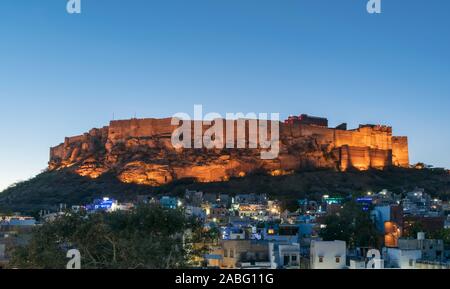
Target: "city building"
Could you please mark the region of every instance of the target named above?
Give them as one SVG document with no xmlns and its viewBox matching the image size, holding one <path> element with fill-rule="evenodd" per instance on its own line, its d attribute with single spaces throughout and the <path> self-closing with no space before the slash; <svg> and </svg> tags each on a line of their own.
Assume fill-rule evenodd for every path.
<svg viewBox="0 0 450 289">
<path fill-rule="evenodd" d="M 390 247 L 397 247 L 398 243 L 398 239 L 401 237 L 403 220 L 403 210 L 401 206 L 396 204 L 391 205 L 376 205 L 371 212 L 371 217 L 374 222 L 377 229 L 380 233 L 384 234 L 384 240 L 385 246 Z"/>
<path fill-rule="evenodd" d="M 445 260 L 444 249 L 444 244 L 443 240 L 429 239 L 425 239 L 425 233 L 419 232 L 416 239 L 409 239 L 403 238 L 399 239 L 398 244 L 398 248 L 402 250 L 417 250 L 421 251 L 421 260 L 425 261 L 442 262 Z"/>
<path fill-rule="evenodd" d="M 420 250 L 414 249 L 387 248 L 386 246 L 383 252 L 385 262 L 386 262 L 385 268 L 413 269 L 415 269 L 417 260 L 420 260 L 422 256 Z"/>
<path fill-rule="evenodd" d="M 406 196 L 402 201 L 403 210 L 405 215 L 420 215 L 424 216 L 426 215 L 430 215 L 432 199 L 429 195 L 425 193 L 425 189 L 417 188 L 411 192 L 408 192 Z"/>
<path fill-rule="evenodd" d="M 251 268 L 249 267 L 257 268 L 270 268 L 269 250 L 268 243 L 269 242 L 265 242 L 253 240 L 221 240 L 222 256 L 221 269 Z"/>
<path fill-rule="evenodd" d="M 92 202 L 94 203 L 89 204 L 85 207 L 88 212 L 105 211 L 113 211 L 117 210 L 117 206 L 118 204 L 117 200 L 112 199 L 107 197 L 105 197 L 101 199 L 96 199 Z"/>
<path fill-rule="evenodd" d="M 342 269 L 346 268 L 346 241 L 320 241 L 312 240 L 310 247 L 310 269 Z"/>
<path fill-rule="evenodd" d="M 163 208 L 171 209 L 175 209 L 179 207 L 180 203 L 178 199 L 178 198 L 166 196 L 162 196 L 159 202 L 160 204 Z"/>
<path fill-rule="evenodd" d="M 186 204 L 188 204 L 192 206 L 201 206 L 201 205 L 203 201 L 203 192 L 201 191 L 190 190 L 186 189 L 185 194 L 185 200 Z"/>
<path fill-rule="evenodd" d="M 264 194 L 239 194 L 234 197 L 233 203 L 238 204 L 267 204 L 268 200 L 267 196 Z"/>
<path fill-rule="evenodd" d="M 299 116 L 289 116 L 287 120 L 285 120 L 285 124 L 289 124 L 291 125 L 295 124 L 312 125 L 324 127 L 328 127 L 328 119 L 326 118 L 320 117 L 310 116 L 306 114 L 302 114 Z"/>
<path fill-rule="evenodd" d="M 188 217 L 194 217 L 202 220 L 205 221 L 207 216 L 205 209 L 204 209 L 201 207 L 199 207 L 191 205 L 186 205 L 184 209 L 185 209 L 185 212 Z"/>
<path fill-rule="evenodd" d="M 271 269 L 298 269 L 300 266 L 300 244 L 296 243 L 287 243 L 269 242 L 269 253 L 271 265 Z"/>
<path fill-rule="evenodd" d="M 300 237 L 300 231 L 298 225 L 283 224 L 266 224 L 266 226 L 262 233 L 262 239 L 264 240 L 280 242 L 289 243 L 299 243 Z"/>
</svg>

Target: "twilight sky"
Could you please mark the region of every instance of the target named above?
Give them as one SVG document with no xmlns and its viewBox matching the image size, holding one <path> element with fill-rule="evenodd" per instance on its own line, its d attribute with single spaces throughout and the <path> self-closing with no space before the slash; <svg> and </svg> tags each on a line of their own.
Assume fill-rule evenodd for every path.
<svg viewBox="0 0 450 289">
<path fill-rule="evenodd" d="M 82 15 L 68 15 L 65 10 L 66 0 L 0 0 L 0 190 L 16 181 L 26 179 L 45 169 L 48 160 L 49 148 L 62 142 L 65 136 L 78 135 L 92 128 L 107 125 L 114 113 L 116 119 L 133 117 L 166 117 L 178 112 L 193 114 L 193 104 L 203 104 L 205 112 L 279 112 L 283 116 L 304 113 L 328 117 L 332 126 L 346 121 L 352 129 L 360 123 L 380 123 L 394 126 L 394 135 L 409 135 L 411 163 L 421 161 L 438 166 L 450 168 L 450 110 L 450 0 L 382 0 L 383 15 L 371 15 L 366 12 L 366 0 L 82 0 Z"/>
</svg>

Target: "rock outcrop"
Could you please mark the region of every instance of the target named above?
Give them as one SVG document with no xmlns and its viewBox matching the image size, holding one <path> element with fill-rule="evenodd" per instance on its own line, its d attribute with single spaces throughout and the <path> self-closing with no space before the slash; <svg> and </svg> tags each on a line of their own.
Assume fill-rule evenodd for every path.
<svg viewBox="0 0 450 289">
<path fill-rule="evenodd" d="M 360 170 L 366 170 L 370 168 L 381 169 L 391 166 L 409 167 L 408 148 L 407 137 L 393 137 L 391 127 L 375 125 L 365 125 L 353 130 L 347 130 L 341 126 L 335 129 L 324 126 L 291 122 L 279 123 L 280 141 L 280 152 L 277 158 L 266 160 L 260 158 L 261 148 L 230 149 L 178 148 L 172 146 L 171 135 L 178 126 L 171 125 L 171 118 L 165 119 L 137 119 L 113 121 L 107 126 L 100 129 L 93 129 L 84 135 L 66 138 L 63 144 L 51 148 L 49 170 L 69 169 L 81 176 L 96 178 L 107 172 L 114 173 L 121 182 L 159 186 L 180 179 L 191 178 L 200 182 L 225 181 L 232 177 L 241 177 L 256 171 L 274 175 L 288 174 L 293 171 L 306 168 L 326 168 L 344 171 L 353 168 Z M 203 125 L 203 133 L 211 126 Z"/>
</svg>

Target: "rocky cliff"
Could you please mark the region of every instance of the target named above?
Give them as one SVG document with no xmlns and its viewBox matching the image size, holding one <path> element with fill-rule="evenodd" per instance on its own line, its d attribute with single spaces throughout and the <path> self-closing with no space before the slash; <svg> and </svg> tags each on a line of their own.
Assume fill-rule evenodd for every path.
<svg viewBox="0 0 450 289">
<path fill-rule="evenodd" d="M 408 146 L 407 137 L 393 137 L 391 127 L 375 125 L 365 125 L 353 130 L 342 128 L 332 128 L 313 124 L 291 123 L 279 123 L 280 145 L 280 153 L 276 159 L 266 160 L 260 158 L 261 148 L 248 148 L 248 142 L 245 149 L 213 149 L 177 148 L 172 146 L 171 137 L 177 126 L 171 125 L 171 118 L 164 119 L 137 119 L 113 121 L 107 126 L 100 129 L 93 129 L 84 135 L 66 138 L 63 144 L 51 148 L 49 167 L 50 171 L 65 169 L 90 178 L 97 178 L 106 172 L 113 173 L 121 182 L 159 186 L 179 179 L 190 178 L 202 182 L 225 181 L 232 177 L 242 177 L 249 173 L 262 171 L 272 175 L 281 175 L 305 168 L 325 168 L 343 171 L 353 168 L 360 170 L 366 170 L 370 168 L 382 169 L 392 166 L 409 167 Z M 202 125 L 203 133 L 212 125 Z M 246 135 L 250 134 L 247 126 Z M 196 127 L 193 121 L 192 127 Z"/>
</svg>

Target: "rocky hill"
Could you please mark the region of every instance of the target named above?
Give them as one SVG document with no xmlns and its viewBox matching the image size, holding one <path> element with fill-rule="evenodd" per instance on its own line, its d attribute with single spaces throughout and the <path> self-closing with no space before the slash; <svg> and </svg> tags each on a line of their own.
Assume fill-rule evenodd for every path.
<svg viewBox="0 0 450 289">
<path fill-rule="evenodd" d="M 264 172 L 270 175 L 283 175 L 306 169 L 329 169 L 339 171 L 345 171 L 349 169 L 365 170 L 372 169 L 385 169 L 392 166 L 409 167 L 408 143 L 406 137 L 393 137 L 391 127 L 376 125 L 361 125 L 358 129 L 348 130 L 343 124 L 337 128 L 328 128 L 327 121 L 313 122 L 317 118 L 305 117 L 297 120 L 276 123 L 278 138 L 279 153 L 275 159 L 265 159 L 261 157 L 264 150 L 259 137 L 261 131 L 252 130 L 250 120 L 241 120 L 231 121 L 230 127 L 228 121 L 215 120 L 214 124 L 189 121 L 191 137 L 199 134 L 194 129 L 200 127 L 200 138 L 220 121 L 225 128 L 222 138 L 228 140 L 231 135 L 232 148 L 194 148 L 196 139 L 193 137 L 189 144 L 192 148 L 182 148 L 173 146 L 171 137 L 179 125 L 172 125 L 172 119 L 135 119 L 111 122 L 109 126 L 99 129 L 94 129 L 83 135 L 66 138 L 63 143 L 51 149 L 49 167 L 50 171 L 65 169 L 80 175 L 94 179 L 106 173 L 115 175 L 121 182 L 154 186 L 168 184 L 176 180 L 193 179 L 199 182 L 211 182 L 226 181 L 234 177 L 242 177 L 255 172 Z M 237 128 L 240 121 L 244 122 L 244 143 L 238 148 Z M 267 136 L 275 134 L 273 122 L 268 127 Z"/>
<path fill-rule="evenodd" d="M 409 169 L 408 141 L 406 137 L 394 137 L 390 127 L 377 125 L 361 125 L 358 129 L 347 130 L 346 124 L 329 129 L 327 119 L 303 116 L 282 122 L 272 122 L 268 127 L 267 136 L 273 136 L 278 126 L 279 155 L 272 159 L 261 158 L 263 150 L 260 140 L 251 129 L 251 120 L 230 121 L 216 120 L 210 123 L 199 123 L 195 121 L 182 121 L 182 125 L 189 124 L 192 141 L 191 146 L 195 145 L 196 128 L 200 128 L 200 135 L 204 135 L 220 121 L 225 123 L 224 139 L 232 139 L 234 148 L 183 148 L 172 145 L 172 136 L 179 126 L 172 124 L 173 119 L 137 119 L 113 121 L 106 127 L 91 130 L 83 135 L 66 138 L 63 144 L 51 148 L 49 166 L 47 171 L 28 181 L 15 185 L 0 194 L 0 209 L 10 211 L 35 211 L 55 208 L 60 202 L 70 205 L 86 203 L 97 197 L 108 196 L 123 200 L 133 200 L 138 195 L 183 194 L 185 189 L 200 189 L 207 192 L 240 193 L 267 193 L 288 202 L 304 196 L 313 197 L 324 192 L 342 194 L 360 194 L 368 190 L 390 189 L 400 193 L 417 186 L 425 188 L 432 194 L 445 197 L 450 194 L 450 178 L 447 171 L 435 172 L 424 170 Z M 245 129 L 242 133 L 245 137 L 244 148 L 238 148 L 238 127 L 243 121 Z M 256 121 L 257 128 L 261 121 Z"/>
</svg>

